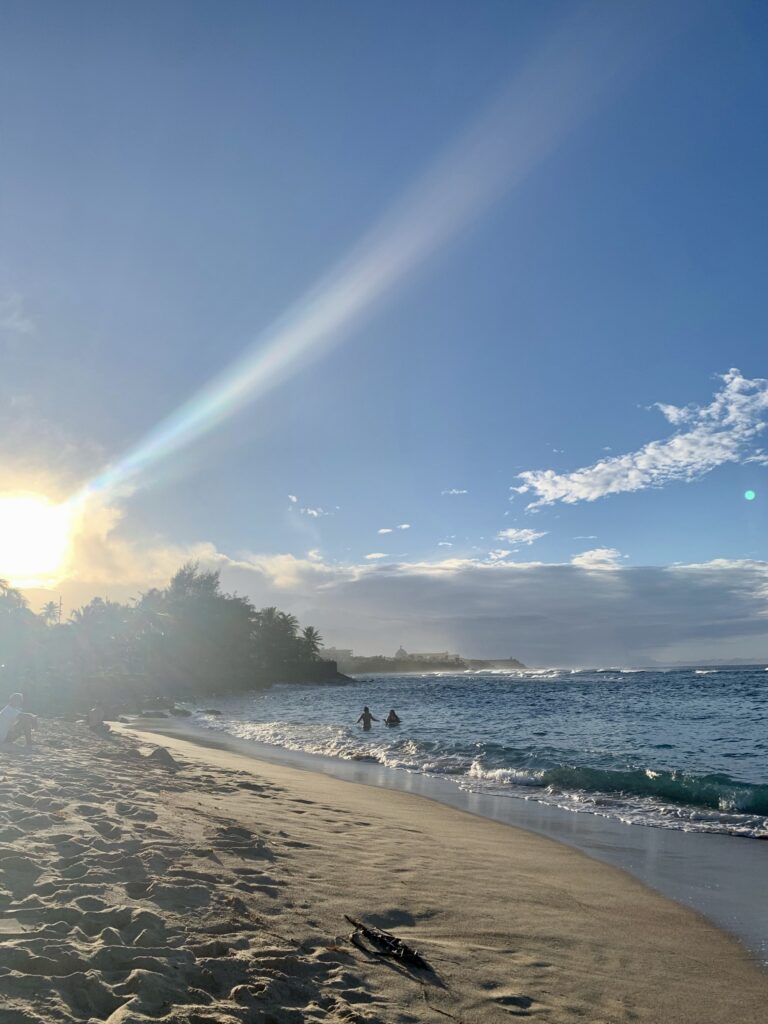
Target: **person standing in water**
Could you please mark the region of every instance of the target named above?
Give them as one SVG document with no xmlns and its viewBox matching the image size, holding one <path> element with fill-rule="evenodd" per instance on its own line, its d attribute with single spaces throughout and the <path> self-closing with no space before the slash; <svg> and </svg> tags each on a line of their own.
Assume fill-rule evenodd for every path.
<svg viewBox="0 0 768 1024">
<path fill-rule="evenodd" d="M 401 720 L 394 709 L 391 709 L 384 721 L 384 724 L 389 727 L 396 726 L 401 724 Z"/>
<path fill-rule="evenodd" d="M 362 723 L 364 731 L 369 731 L 371 727 L 371 723 L 374 721 L 378 721 L 372 714 L 367 706 L 365 706 L 362 713 L 357 721 L 357 724 Z"/>
</svg>

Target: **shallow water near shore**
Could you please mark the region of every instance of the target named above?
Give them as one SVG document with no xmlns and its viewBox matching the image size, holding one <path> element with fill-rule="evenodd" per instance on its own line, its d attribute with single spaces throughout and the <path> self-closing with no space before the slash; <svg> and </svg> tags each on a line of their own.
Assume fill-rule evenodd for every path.
<svg viewBox="0 0 768 1024">
<path fill-rule="evenodd" d="M 638 825 L 768 839 L 768 737 L 764 731 L 768 702 L 768 670 L 761 666 L 715 669 L 504 672 L 367 677 L 343 685 L 277 686 L 268 691 L 219 700 L 220 717 L 196 713 L 197 723 L 242 739 L 348 760 L 363 760 L 412 773 L 448 778 L 464 791 L 500 796 L 513 796 Z M 365 703 L 381 721 L 392 706 L 403 720 L 400 728 L 386 729 L 380 720 L 367 734 L 353 724 Z"/>
<path fill-rule="evenodd" d="M 328 775 L 348 782 L 402 791 L 507 825 L 525 829 L 573 847 L 591 857 L 624 870 L 660 893 L 697 911 L 739 939 L 767 970 L 768 962 L 768 843 L 742 841 L 723 835 L 629 826 L 615 817 L 571 813 L 550 804 L 491 793 L 470 792 L 457 787 L 447 778 L 397 770 L 371 761 L 343 759 L 282 748 L 252 740 L 239 739 L 223 731 L 209 730 L 187 721 L 143 721 L 134 723 L 138 729 L 185 739 L 202 746 L 221 749 L 256 759 Z"/>
</svg>

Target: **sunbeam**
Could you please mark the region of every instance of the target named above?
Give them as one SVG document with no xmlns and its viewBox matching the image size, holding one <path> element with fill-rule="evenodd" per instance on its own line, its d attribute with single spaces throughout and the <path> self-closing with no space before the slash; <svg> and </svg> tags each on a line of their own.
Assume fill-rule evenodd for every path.
<svg viewBox="0 0 768 1024">
<path fill-rule="evenodd" d="M 332 271 L 259 336 L 243 354 L 157 426 L 137 446 L 84 487 L 81 497 L 97 491 L 115 492 L 132 485 L 151 466 L 184 447 L 336 345 L 435 252 L 470 223 L 505 192 L 521 183 L 608 96 L 610 85 L 626 78 L 662 38 L 657 16 L 653 25 L 642 11 L 596 5 L 572 18 L 522 71 L 500 97 Z"/>
</svg>

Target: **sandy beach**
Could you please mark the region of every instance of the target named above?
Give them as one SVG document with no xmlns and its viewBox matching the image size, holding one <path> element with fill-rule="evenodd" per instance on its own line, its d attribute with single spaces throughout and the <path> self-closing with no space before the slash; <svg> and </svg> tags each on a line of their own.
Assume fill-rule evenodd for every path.
<svg viewBox="0 0 768 1024">
<path fill-rule="evenodd" d="M 51 1022 L 213 1024 L 290 1024 L 301 1022 L 503 1021 L 526 1016 L 555 1024 L 641 1021 L 754 1024 L 765 1019 L 768 979 L 741 945 L 700 917 L 651 891 L 624 873 L 560 844 L 411 795 L 380 790 L 132 729 L 110 738 L 94 738 L 82 725 L 43 722 L 38 748 L 0 752 L 0 941 L 0 1024 Z M 435 973 L 412 970 L 352 944 L 344 913 L 391 930 L 426 956 Z"/>
</svg>

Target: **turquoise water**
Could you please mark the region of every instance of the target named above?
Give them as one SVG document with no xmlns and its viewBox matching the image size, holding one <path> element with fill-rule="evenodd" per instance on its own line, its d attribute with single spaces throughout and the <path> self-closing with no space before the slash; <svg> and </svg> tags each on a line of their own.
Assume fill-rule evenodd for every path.
<svg viewBox="0 0 768 1024">
<path fill-rule="evenodd" d="M 313 686 L 276 686 L 272 690 L 218 701 L 222 716 L 196 715 L 200 723 L 245 739 L 348 759 L 365 759 L 409 771 L 449 777 L 462 788 L 544 801 L 573 811 L 617 817 L 627 823 L 768 838 L 768 669 L 758 666 L 733 669 L 654 671 L 552 671 L 537 673 L 432 674 L 360 678 L 348 684 Z M 368 734 L 354 724 L 365 703 L 380 720 L 394 706 L 403 721 L 401 727 L 389 730 L 379 721 Z"/>
</svg>

